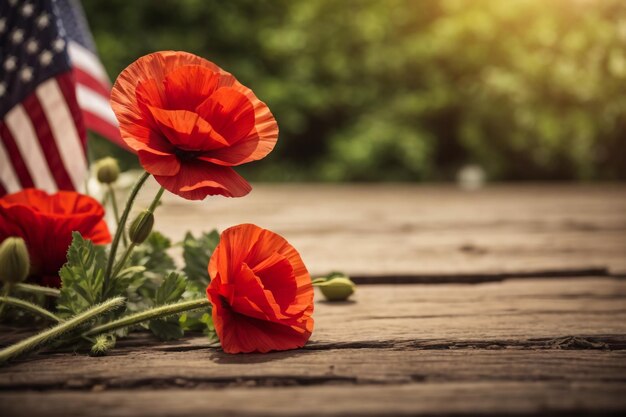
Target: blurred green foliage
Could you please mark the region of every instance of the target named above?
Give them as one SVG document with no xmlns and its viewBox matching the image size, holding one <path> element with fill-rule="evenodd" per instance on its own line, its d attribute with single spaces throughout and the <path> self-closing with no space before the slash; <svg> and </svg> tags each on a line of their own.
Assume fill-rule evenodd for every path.
<svg viewBox="0 0 626 417">
<path fill-rule="evenodd" d="M 246 0 L 229 1 L 193 0 L 90 0 L 83 3 L 104 63 L 112 77 L 141 55 L 157 50 L 172 49 L 190 51 L 213 61 L 237 77 L 271 107 L 282 132 L 276 149 L 266 160 L 245 166 L 239 171 L 256 180 L 451 180 L 459 168 L 469 163 L 481 165 L 491 179 L 626 179 L 626 2 L 622 0 Z"/>
</svg>

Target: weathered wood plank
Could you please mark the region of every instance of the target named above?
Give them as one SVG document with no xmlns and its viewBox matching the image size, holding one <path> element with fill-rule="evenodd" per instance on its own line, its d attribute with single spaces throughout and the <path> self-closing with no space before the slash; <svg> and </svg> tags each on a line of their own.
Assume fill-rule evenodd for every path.
<svg viewBox="0 0 626 417">
<path fill-rule="evenodd" d="M 626 335 L 626 280 L 602 277 L 567 279 L 563 278 L 510 280 L 504 282 L 479 284 L 395 285 L 359 286 L 352 300 L 344 303 L 327 303 L 318 292 L 315 314 L 315 329 L 308 347 L 314 349 L 344 347 L 403 346 L 407 343 L 461 342 L 470 341 L 489 343 L 496 341 L 527 341 L 531 339 L 547 340 L 567 336 L 594 337 Z M 207 346 L 203 337 L 182 342 L 196 346 Z M 169 344 L 161 345 L 165 350 Z"/>
<path fill-rule="evenodd" d="M 334 304 L 316 302 L 316 328 L 311 342 L 303 350 L 257 355 L 229 355 L 209 347 L 202 336 L 164 343 L 133 339 L 124 342 L 108 357 L 96 358 L 68 353 L 42 354 L 0 369 L 0 408 L 4 415 L 96 415 L 137 416 L 222 414 L 235 415 L 446 415 L 470 412 L 475 415 L 519 414 L 536 415 L 557 413 L 602 415 L 626 410 L 626 280 L 595 277 L 570 279 L 527 279 L 483 284 L 397 285 L 359 286 L 353 302 Z"/>
<path fill-rule="evenodd" d="M 528 279 L 473 285 L 446 284 L 438 285 L 400 285 L 360 286 L 353 304 L 319 303 L 316 312 L 316 326 L 312 344 L 334 346 L 348 342 L 352 343 L 378 341 L 483 340 L 545 338 L 573 335 L 626 335 L 626 281 L 598 277 L 585 279 Z"/>
<path fill-rule="evenodd" d="M 585 278 L 513 279 L 502 282 L 477 284 L 395 285 L 358 286 L 352 299 L 344 303 L 329 303 L 324 301 L 320 293 L 316 293 L 315 328 L 311 341 L 307 344 L 307 349 L 329 349 L 343 347 L 429 347 L 441 344 L 453 347 L 464 345 L 487 346 L 495 344 L 540 347 L 548 343 L 558 344 L 561 337 L 574 336 L 600 341 L 616 347 L 621 346 L 626 335 L 626 280 L 602 277 Z M 164 350 L 191 349 L 209 346 L 203 338 L 193 338 L 173 343 L 158 344 L 155 348 Z"/>
<path fill-rule="evenodd" d="M 163 388 L 169 387 L 204 388 L 347 384 L 352 385 L 430 383 L 479 381 L 545 381 L 574 383 L 589 382 L 626 383 L 626 351 L 585 350 L 523 349 L 511 344 L 508 349 L 497 345 L 495 349 L 438 349 L 416 350 L 412 348 L 394 349 L 354 349 L 306 350 L 234 357 L 217 350 L 207 348 L 189 351 L 167 352 L 155 350 L 143 350 L 121 351 L 107 357 L 93 358 L 87 356 L 51 355 L 39 360 L 23 362 L 3 371 L 0 380 L 0 391 L 71 389 L 75 390 L 112 389 Z"/>
<path fill-rule="evenodd" d="M 157 216 L 157 228 L 178 240 L 187 229 L 198 231 L 246 222 L 256 223 L 285 235 L 300 251 L 313 274 L 339 269 L 356 276 L 361 282 L 422 281 L 475 282 L 519 276 L 526 278 L 486 284 L 393 285 L 359 286 L 352 302 L 332 304 L 317 300 L 315 333 L 304 350 L 259 355 L 228 355 L 210 347 L 202 336 L 159 344 L 142 333 L 122 341 L 109 357 L 95 358 L 64 352 L 44 353 L 0 369 L 0 416 L 65 415 L 157 416 L 184 415 L 479 415 L 604 415 L 626 413 L 626 281 L 611 276 L 626 275 L 626 185 L 562 186 L 492 186 L 476 192 L 465 192 L 450 186 L 259 185 L 247 199 L 214 198 L 197 204 L 166 196 Z M 148 201 L 154 188 L 145 193 L 137 208 Z M 564 278 L 568 273 L 580 278 Z"/>
<path fill-rule="evenodd" d="M 527 382 L 473 382 L 394 385 L 286 387 L 249 389 L 241 388 L 219 390 L 207 389 L 178 389 L 92 392 L 14 392 L 0 393 L 0 405 L 7 416 L 43 416 L 62 415 L 66 417 L 93 415 L 108 417 L 212 416 L 384 416 L 395 415 L 404 416 L 471 415 L 475 416 L 526 415 L 540 416 L 555 415 L 579 416 L 595 415 L 599 416 L 620 415 L 626 408 L 626 384 L 605 383 Z"/>
<path fill-rule="evenodd" d="M 381 348 L 402 350 L 487 348 L 498 349 L 555 349 L 564 348 L 595 349 L 624 349 L 626 345 L 626 281 L 599 277 L 586 279 L 511 280 L 506 282 L 474 285 L 447 284 L 437 285 L 402 285 L 360 286 L 355 296 L 355 301 L 335 304 L 318 301 L 316 307 L 316 329 L 306 349 L 310 351 L 357 348 Z M 49 372 L 63 374 L 62 378 L 82 372 L 89 363 L 106 365 L 125 360 L 125 355 L 133 358 L 123 366 L 115 366 L 116 372 L 135 373 L 141 367 L 166 362 L 168 357 L 162 353 L 182 353 L 173 361 L 183 364 L 200 350 L 199 356 L 206 355 L 207 341 L 203 336 L 162 344 L 126 342 L 126 348 L 117 349 L 110 358 L 94 359 L 86 357 L 76 358 L 66 354 L 46 355 L 0 370 L 0 386 L 6 386 L 20 374 L 27 385 L 29 377 L 35 385 L 39 374 Z M 272 355 L 234 356 L 220 356 L 221 363 L 232 357 L 234 363 L 262 362 Z M 68 363 L 84 364 L 72 371 Z M 287 359 L 298 352 L 287 352 Z M 180 376 L 172 373 L 172 378 Z"/>
<path fill-rule="evenodd" d="M 252 222 L 284 234 L 298 249 L 314 275 L 337 269 L 365 278 L 372 276 L 435 277 L 442 275 L 450 281 L 456 275 L 467 281 L 519 274 L 529 275 L 568 274 L 599 272 L 626 275 L 626 185 L 537 185 L 491 186 L 471 193 L 451 186 L 382 185 L 255 185 L 253 192 L 244 199 L 210 198 L 202 202 L 190 202 L 166 195 L 157 217 L 157 228 L 176 239 L 181 238 L 187 229 L 198 231 L 217 227 L 221 229 L 240 223 Z M 138 206 L 147 205 L 154 189 L 145 192 Z"/>
</svg>

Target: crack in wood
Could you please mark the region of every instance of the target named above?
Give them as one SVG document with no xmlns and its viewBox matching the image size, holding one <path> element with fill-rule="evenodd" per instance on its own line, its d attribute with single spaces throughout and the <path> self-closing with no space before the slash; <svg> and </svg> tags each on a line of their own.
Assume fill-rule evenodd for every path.
<svg viewBox="0 0 626 417">
<path fill-rule="evenodd" d="M 392 349 L 366 352 L 372 361 L 366 372 L 353 369 L 353 363 L 361 354 L 357 352 L 318 354 L 302 352 L 295 356 L 291 353 L 280 352 L 273 355 L 274 363 L 266 362 L 264 374 L 259 374 L 252 370 L 247 374 L 242 374 L 236 369 L 241 363 L 226 363 L 223 369 L 219 364 L 221 355 L 206 357 L 213 365 L 201 365 L 205 361 L 204 356 L 195 355 L 190 366 L 202 368 L 190 373 L 183 367 L 174 372 L 170 367 L 177 359 L 169 359 L 164 370 L 157 370 L 146 376 L 121 371 L 113 376 L 106 366 L 95 363 L 87 365 L 89 378 L 76 371 L 66 378 L 50 375 L 43 371 L 35 371 L 40 377 L 30 377 L 24 380 L 20 370 L 0 385 L 0 392 L 15 393 L 27 391 L 44 392 L 60 390 L 90 392 L 109 391 L 186 389 L 213 390 L 236 388 L 256 389 L 274 387 L 401 385 L 480 381 L 569 383 L 580 381 L 626 384 L 626 375 L 622 371 L 624 367 L 623 354 L 612 354 L 608 352 L 599 354 L 568 352 L 554 356 L 538 351 L 527 353 L 521 351 L 489 352 L 490 346 L 469 354 L 461 353 L 424 353 L 409 355 L 405 364 L 401 365 L 396 360 L 406 357 Z M 544 345 L 566 346 L 571 347 L 583 346 L 603 350 L 602 342 L 575 337 L 548 340 Z M 305 364 L 304 369 L 283 364 L 290 358 L 295 359 L 294 364 Z M 391 368 L 379 367 L 384 363 L 392 364 Z M 509 372 L 493 372 L 497 369 L 509 369 Z M 124 366 L 123 362 L 115 365 L 113 360 L 109 366 Z M 154 360 L 159 356 L 152 354 Z M 610 365 L 613 360 L 616 366 Z"/>
<path fill-rule="evenodd" d="M 566 350 L 605 350 L 609 351 L 626 350 L 626 335 L 587 336 L 575 335 L 568 335 L 551 338 L 535 338 L 523 340 L 514 339 L 474 340 L 377 340 L 358 340 L 339 342 L 323 342 L 311 341 L 301 349 L 307 351 L 354 349 L 379 349 L 412 350 L 480 349 L 521 349 L 544 350 L 555 349 Z M 155 352 L 191 352 L 201 350 L 211 350 L 218 351 L 219 347 L 207 343 L 191 344 L 154 344 L 154 340 L 147 338 L 138 338 L 138 341 L 128 341 L 122 340 L 118 348 L 109 356 L 121 356 L 129 353 L 138 347 L 144 349 Z M 45 355 L 63 354 L 59 351 L 45 352 Z"/>
<path fill-rule="evenodd" d="M 462 349 L 523 349 L 544 350 L 548 349 L 573 350 L 607 350 L 611 351 L 626 350 L 626 335 L 585 336 L 581 335 L 566 335 L 552 338 L 533 338 L 521 340 L 517 339 L 465 340 L 357 340 L 338 342 L 325 342 L 311 341 L 301 349 L 304 350 L 318 351 L 323 350 L 359 349 L 429 350 Z M 207 343 L 193 344 L 153 344 L 153 340 L 146 341 L 142 338 L 137 341 L 128 341 L 122 340 L 117 350 L 113 351 L 112 356 L 127 354 L 137 347 L 157 352 L 190 352 L 207 349 L 218 351 L 219 347 Z"/>
<path fill-rule="evenodd" d="M 579 336 L 561 336 L 563 337 L 520 340 L 473 340 L 451 341 L 386 340 L 376 341 L 367 340 L 361 341 L 329 342 L 310 342 L 301 349 L 305 351 L 337 350 L 348 349 L 383 349 L 406 350 L 487 349 L 521 349 L 544 350 L 556 349 L 563 350 L 602 350 L 613 351 L 626 350 L 626 336 L 608 336 L 604 337 L 592 336 L 587 337 Z M 211 346 L 207 344 L 197 344 L 195 345 L 157 345 L 143 346 L 144 349 L 157 352 L 169 352 L 173 353 L 190 352 L 209 349 L 219 351 L 219 347 Z M 129 345 L 118 349 L 112 353 L 112 356 L 128 354 L 135 345 Z"/>
<path fill-rule="evenodd" d="M 99 392 L 107 390 L 112 391 L 116 390 L 121 391 L 137 389 L 205 389 L 216 390 L 234 388 L 249 388 L 247 389 L 278 387 L 337 386 L 405 385 L 410 384 L 428 384 L 440 382 L 450 382 L 445 378 L 437 378 L 424 374 L 408 374 L 410 375 L 381 378 L 348 377 L 340 376 L 292 376 L 242 377 L 190 378 L 186 377 L 168 378 L 150 378 L 127 380 L 118 380 L 107 378 L 95 378 L 71 379 L 62 383 L 49 384 L 43 383 L 16 387 L 0 386 L 0 391 L 5 393 L 31 391 L 44 392 L 61 390 L 68 391 L 86 391 Z M 528 375 L 512 378 L 505 375 L 493 375 L 488 380 L 493 381 L 546 382 L 572 381 L 567 377 L 556 375 Z M 596 381 L 600 382 L 626 383 L 626 377 L 601 378 Z M 484 380 L 484 378 L 473 377 L 464 382 L 475 380 Z"/>
<path fill-rule="evenodd" d="M 375 285 L 386 284 L 452 284 L 456 283 L 475 284 L 491 282 L 500 282 L 508 279 L 543 278 L 575 278 L 604 277 L 623 278 L 624 274 L 619 274 L 613 273 L 608 267 L 597 267 L 593 268 L 553 269 L 511 272 L 475 273 L 433 274 L 403 274 L 381 275 L 374 274 L 370 275 L 352 275 L 351 278 L 355 283 L 360 285 L 367 284 Z"/>
<path fill-rule="evenodd" d="M 281 375 L 277 376 L 245 377 L 193 377 L 120 379 L 102 378 L 76 378 L 58 383 L 34 383 L 17 388 L 0 385 L 0 392 L 17 392 L 26 390 L 43 392 L 59 390 L 78 391 L 94 391 L 140 389 L 172 389 L 176 388 L 195 389 L 223 389 L 235 387 L 244 388 L 290 387 L 299 386 L 332 385 L 362 385 L 399 383 L 399 380 L 371 380 L 354 377 L 336 376 L 332 375 L 326 376 L 300 376 Z"/>
<path fill-rule="evenodd" d="M 432 341 L 425 343 L 390 343 L 390 347 L 351 348 L 328 350 L 303 349 L 295 351 L 276 352 L 265 355 L 230 355 L 214 350 L 183 352 L 161 352 L 153 350 L 132 351 L 101 358 L 76 357 L 69 355 L 50 356 L 44 355 L 37 359 L 16 362 L 14 366 L 3 368 L 0 374 L 0 391 L 5 393 L 74 391 L 79 392 L 161 390 L 179 389 L 190 390 L 216 390 L 236 388 L 259 389 L 271 387 L 379 386 L 473 382 L 538 382 L 574 384 L 586 382 L 620 384 L 626 385 L 626 358 L 624 351 L 611 351 L 611 340 L 621 340 L 622 348 L 626 343 L 626 337 L 593 337 L 570 336 L 519 341 Z"/>
<path fill-rule="evenodd" d="M 521 349 L 544 350 L 554 349 L 565 350 L 626 350 L 626 335 L 586 336 L 577 336 L 572 335 L 552 338 L 536 338 L 524 340 L 491 340 L 431 341 L 408 340 L 404 341 L 357 341 L 325 343 L 321 342 L 313 342 L 306 345 L 303 349 L 308 350 L 355 349 L 377 349 L 414 350 L 477 349 Z"/>
</svg>

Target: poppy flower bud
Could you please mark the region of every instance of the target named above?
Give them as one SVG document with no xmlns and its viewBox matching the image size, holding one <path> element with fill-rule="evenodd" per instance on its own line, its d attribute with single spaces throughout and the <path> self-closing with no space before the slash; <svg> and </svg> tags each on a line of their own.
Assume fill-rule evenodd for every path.
<svg viewBox="0 0 626 417">
<path fill-rule="evenodd" d="M 148 210 L 145 210 L 139 214 L 132 223 L 129 230 L 129 235 L 130 241 L 136 244 L 140 244 L 144 242 L 147 238 L 151 232 L 154 224 L 154 217 L 153 213 Z"/>
<path fill-rule="evenodd" d="M 6 283 L 16 283 L 24 281 L 29 274 L 30 266 L 30 259 L 27 247 L 23 239 L 19 237 L 7 237 L 0 245 L 0 280 Z"/>
<path fill-rule="evenodd" d="M 105 184 L 109 184 L 113 183 L 118 179 L 120 171 L 119 165 L 117 160 L 111 157 L 108 157 L 98 160 L 95 165 L 96 173 L 98 181 Z"/>
<path fill-rule="evenodd" d="M 348 277 L 342 276 L 338 276 L 317 284 L 325 298 L 329 301 L 345 301 L 355 292 L 355 284 Z"/>
</svg>

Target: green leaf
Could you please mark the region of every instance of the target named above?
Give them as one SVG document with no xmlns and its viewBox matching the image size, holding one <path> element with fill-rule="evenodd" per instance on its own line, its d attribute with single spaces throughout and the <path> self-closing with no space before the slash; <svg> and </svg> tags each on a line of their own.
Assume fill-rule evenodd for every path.
<svg viewBox="0 0 626 417">
<path fill-rule="evenodd" d="M 192 311 L 184 313 L 180 316 L 179 321 L 184 330 L 195 331 L 205 331 L 211 327 L 212 330 L 213 326 L 211 314 L 205 312 L 197 311 Z"/>
<path fill-rule="evenodd" d="M 185 334 L 179 323 L 177 318 L 173 317 L 167 319 L 155 320 L 150 321 L 149 328 L 156 336 L 162 340 L 169 340 L 181 338 Z"/>
<path fill-rule="evenodd" d="M 157 231 L 153 231 L 144 243 L 136 247 L 131 256 L 128 265 L 119 275 L 123 278 L 128 278 L 128 282 L 125 283 L 128 294 L 128 301 L 127 306 L 129 311 L 140 311 L 153 305 L 157 289 L 169 272 L 176 269 L 175 264 L 172 258 L 167 252 L 172 246 L 170 240 Z"/>
<path fill-rule="evenodd" d="M 105 247 L 94 245 L 90 240 L 86 240 L 77 232 L 72 233 L 72 242 L 67 253 L 67 261 L 61 269 L 59 273 L 62 283 L 59 297 L 57 301 L 57 309 L 60 316 L 65 317 L 80 313 L 101 300 L 104 271 L 106 264 Z"/>
<path fill-rule="evenodd" d="M 161 305 L 178 301 L 186 289 L 187 281 L 183 275 L 172 271 L 165 279 L 156 292 L 154 301 L 156 305 Z"/>
<path fill-rule="evenodd" d="M 132 254 L 130 265 L 137 266 L 142 266 L 151 273 L 164 275 L 167 271 L 175 269 L 175 264 L 173 259 L 166 251 L 171 248 L 171 241 L 159 232 L 153 231 L 145 242 L 138 246 Z"/>
<path fill-rule="evenodd" d="M 183 241 L 183 256 L 185 263 L 184 270 L 188 277 L 189 281 L 187 288 L 188 292 L 196 296 L 205 296 L 205 290 L 211 279 L 208 273 L 208 265 L 210 258 L 219 242 L 220 236 L 218 231 L 215 229 L 210 232 L 202 234 L 199 238 L 195 238 L 189 231 Z M 201 331 L 208 336 L 212 342 L 218 341 L 210 314 L 199 312 L 188 312 L 180 317 L 180 324 L 184 330 L 195 331 Z"/>
<path fill-rule="evenodd" d="M 191 311 L 182 314 L 179 319 L 179 322 L 184 331 L 201 331 L 208 337 L 209 343 L 213 346 L 219 347 L 220 342 L 215 329 L 212 318 L 211 313 L 196 311 Z"/>
<path fill-rule="evenodd" d="M 185 235 L 183 242 L 183 256 L 185 263 L 184 271 L 197 290 L 203 291 L 210 282 L 210 278 L 208 272 L 208 262 L 219 241 L 219 232 L 215 229 L 210 232 L 204 233 L 197 239 L 189 232 Z"/>
<path fill-rule="evenodd" d="M 117 275 L 118 279 L 120 277 L 124 278 L 131 277 L 131 278 L 146 271 L 146 268 L 143 266 L 131 266 L 121 270 L 119 274 Z"/>
<path fill-rule="evenodd" d="M 171 271 L 156 290 L 153 301 L 155 306 L 167 304 L 176 302 L 180 300 L 187 287 L 187 279 L 183 274 Z M 184 330 L 179 320 L 178 316 L 173 316 L 165 319 L 155 320 L 151 320 L 148 327 L 156 336 L 163 340 L 167 340 L 179 338 L 184 335 Z"/>
</svg>

